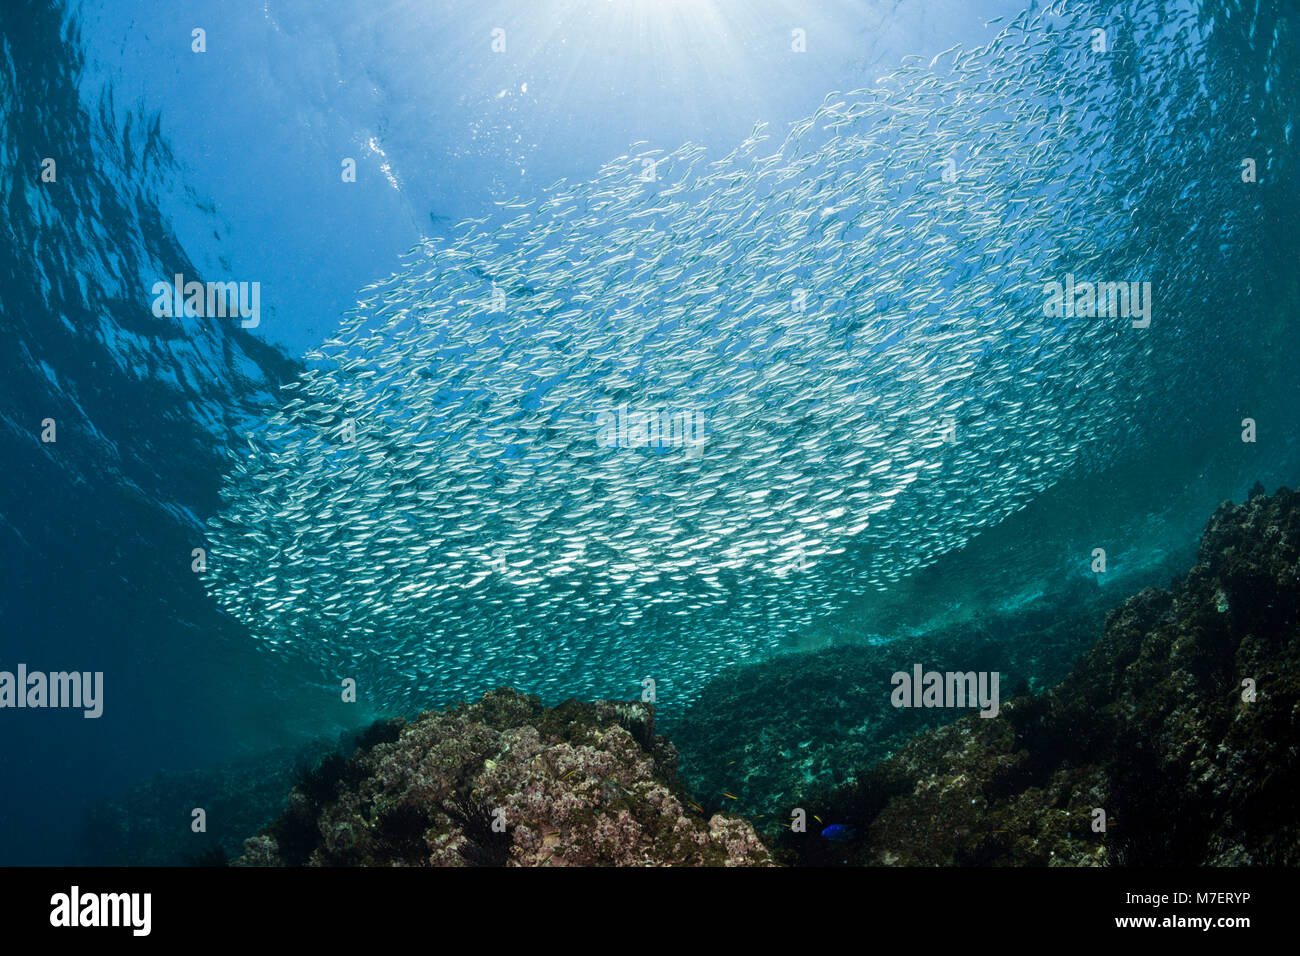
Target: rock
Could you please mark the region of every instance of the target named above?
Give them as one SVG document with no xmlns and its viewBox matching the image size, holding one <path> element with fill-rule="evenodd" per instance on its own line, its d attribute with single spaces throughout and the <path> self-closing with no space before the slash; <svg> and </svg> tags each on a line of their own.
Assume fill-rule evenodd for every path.
<svg viewBox="0 0 1300 956">
<path fill-rule="evenodd" d="M 389 723 L 386 738 L 319 767 L 293 790 L 286 813 L 249 842 L 237 865 L 463 866 L 468 865 L 564 866 L 569 865 L 697 866 L 769 865 L 770 855 L 747 822 L 735 817 L 695 813 L 676 776 L 676 752 L 666 738 L 655 734 L 653 706 L 640 703 L 568 701 L 547 709 L 537 699 L 501 687 L 472 704 Z"/>
<path fill-rule="evenodd" d="M 1300 769 L 1300 496 L 1283 488 L 1275 496 L 1256 495 L 1243 505 L 1221 505 L 1204 532 L 1196 566 L 1169 591 L 1147 587 L 1109 614 L 1103 635 L 1061 684 L 1042 696 L 1020 698 L 1005 705 L 997 720 L 971 716 L 918 736 L 851 785 L 808 800 L 823 818 L 858 828 L 860 840 L 832 846 L 813 837 L 783 836 L 782 849 L 798 862 L 855 864 L 1170 865 L 1300 864 L 1300 817 L 1295 813 Z M 1104 832 L 1093 831 L 1097 810 L 1107 814 Z"/>
<path fill-rule="evenodd" d="M 910 673 L 916 663 L 935 670 L 998 670 L 1003 697 L 1058 683 L 1095 639 L 1110 608 L 1119 601 L 1090 583 L 1008 613 L 984 615 L 962 624 L 876 643 L 840 645 L 817 651 L 779 655 L 768 660 L 730 668 L 708 684 L 669 732 L 682 755 L 682 778 L 708 809 L 721 806 L 723 791 L 739 798 L 731 809 L 763 817 L 773 836 L 811 784 L 825 789 L 851 782 L 862 772 L 899 749 L 920 732 L 955 720 L 960 712 L 945 709 L 897 708 L 890 704 L 891 676 L 898 671 Z"/>
</svg>

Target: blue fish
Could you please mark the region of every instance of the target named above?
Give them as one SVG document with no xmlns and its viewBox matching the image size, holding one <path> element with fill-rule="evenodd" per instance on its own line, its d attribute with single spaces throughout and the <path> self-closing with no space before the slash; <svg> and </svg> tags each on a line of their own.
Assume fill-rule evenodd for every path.
<svg viewBox="0 0 1300 956">
<path fill-rule="evenodd" d="M 823 829 L 821 836 L 829 840 L 836 841 L 846 841 L 854 839 L 856 831 L 841 824 L 832 824 Z"/>
</svg>

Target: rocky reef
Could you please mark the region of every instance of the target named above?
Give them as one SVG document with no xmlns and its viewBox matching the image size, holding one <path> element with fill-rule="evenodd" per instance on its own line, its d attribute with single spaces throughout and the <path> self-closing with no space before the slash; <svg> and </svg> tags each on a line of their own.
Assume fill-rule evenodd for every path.
<svg viewBox="0 0 1300 956">
<path fill-rule="evenodd" d="M 1205 528 L 1196 566 L 1168 590 L 1146 588 L 1109 613 L 1103 635 L 1058 687 L 1008 702 L 996 720 L 970 716 L 919 736 L 848 786 L 805 795 L 807 811 L 852 830 L 857 838 L 830 842 L 810 833 L 782 835 L 779 854 L 790 862 L 815 865 L 1300 865 L 1300 494 L 1283 489 L 1269 497 L 1258 487 L 1244 505 L 1223 504 Z"/>
<path fill-rule="evenodd" d="M 475 703 L 377 724 L 350 756 L 337 755 L 322 762 L 291 791 L 287 812 L 246 843 L 237 865 L 381 866 L 766 865 L 771 857 L 749 824 L 736 816 L 702 813 L 678 783 L 676 751 L 666 738 L 655 734 L 652 704 L 569 701 L 548 709 L 536 699 L 501 687 Z"/>
<path fill-rule="evenodd" d="M 705 686 L 700 696 L 668 730 L 680 753 L 683 779 L 706 808 L 736 797 L 728 808 L 770 823 L 759 827 L 770 830 L 813 785 L 824 789 L 846 784 L 924 730 L 955 720 L 960 712 L 946 709 L 894 708 L 889 701 L 890 677 L 896 671 L 910 671 L 916 662 L 938 670 L 998 670 L 1002 698 L 1042 691 L 1060 681 L 1097 636 L 1109 608 L 1120 600 L 1086 579 L 1076 579 L 1070 586 L 1011 612 L 985 614 L 959 625 L 874 643 L 846 644 L 812 652 L 783 654 L 765 661 L 732 668 Z"/>
</svg>

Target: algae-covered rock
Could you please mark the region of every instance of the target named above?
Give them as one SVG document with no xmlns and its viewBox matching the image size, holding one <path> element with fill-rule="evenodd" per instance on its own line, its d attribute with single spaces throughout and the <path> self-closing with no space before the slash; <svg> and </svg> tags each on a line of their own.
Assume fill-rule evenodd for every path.
<svg viewBox="0 0 1300 956">
<path fill-rule="evenodd" d="M 783 848 L 803 863 L 910 864 L 1167 865 L 1300 864 L 1300 504 L 1300 495 L 1282 488 L 1275 496 L 1254 495 L 1245 505 L 1221 505 L 1204 532 L 1196 566 L 1169 591 L 1146 588 L 1110 613 L 1102 636 L 1062 683 L 1044 695 L 1010 701 L 995 720 L 971 716 L 921 735 L 847 787 L 808 798 L 824 817 L 855 826 L 860 839 L 833 844 L 811 837 L 785 836 Z"/>
<path fill-rule="evenodd" d="M 721 806 L 729 795 L 736 798 L 729 808 L 754 817 L 763 833 L 774 832 L 814 785 L 825 789 L 849 783 L 923 731 L 957 719 L 959 710 L 893 707 L 890 700 L 891 676 L 921 662 L 928 670 L 999 671 L 1002 698 L 1046 688 L 1060 681 L 1096 637 L 1108 610 L 1117 600 L 1090 582 L 1075 582 L 1053 596 L 1012 612 L 986 614 L 959 625 L 884 641 L 836 646 L 812 652 L 782 654 L 768 660 L 734 667 L 712 680 L 669 731 L 681 754 L 683 779 L 705 806 Z"/>
<path fill-rule="evenodd" d="M 718 814 L 708 818 L 695 810 L 676 778 L 676 752 L 666 739 L 655 734 L 652 704 L 569 701 L 547 709 L 537 699 L 501 687 L 475 703 L 440 712 L 425 712 L 411 722 L 391 721 L 374 744 L 318 767 L 291 794 L 287 813 L 248 842 L 239 865 L 424 865 L 447 866 L 482 865 L 765 865 L 771 857 L 747 822 Z"/>
</svg>

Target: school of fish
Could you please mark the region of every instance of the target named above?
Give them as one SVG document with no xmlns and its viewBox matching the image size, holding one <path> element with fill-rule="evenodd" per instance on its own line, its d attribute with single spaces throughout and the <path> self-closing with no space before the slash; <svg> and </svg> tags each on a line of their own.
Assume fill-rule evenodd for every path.
<svg viewBox="0 0 1300 956">
<path fill-rule="evenodd" d="M 1063 478 L 1106 463 L 1162 367 L 1151 355 L 1167 317 L 1195 311 L 1180 271 L 1202 268 L 1204 254 L 1132 241 L 1134 218 L 1183 195 L 1204 157 L 1165 134 L 1172 110 L 1196 107 L 1199 27 L 1191 13 L 1143 29 L 1159 3 L 1135 3 L 1129 30 L 1149 32 L 1138 60 L 1171 87 L 1141 100 L 1124 94 L 1096 46 L 1087 5 L 1044 5 L 998 25 L 987 45 L 913 59 L 863 89 L 829 95 L 817 111 L 782 133 L 759 126 L 727 156 L 638 144 L 586 183 L 563 182 L 416 246 L 396 274 L 368 289 L 234 461 L 220 514 L 209 522 L 208 588 L 267 646 L 311 660 L 330 681 L 355 677 L 361 699 L 390 710 L 432 705 L 506 684 L 547 697 L 634 697 L 651 678 L 659 699 L 687 700 L 720 667 L 765 655 L 820 616 L 931 563 Z M 1044 285 L 1071 275 L 1093 281 L 1153 281 L 1151 326 L 1121 316 L 1046 317 Z M 599 424 L 640 412 L 697 415 L 701 440 L 647 446 L 634 426 L 602 441 Z"/>
</svg>

